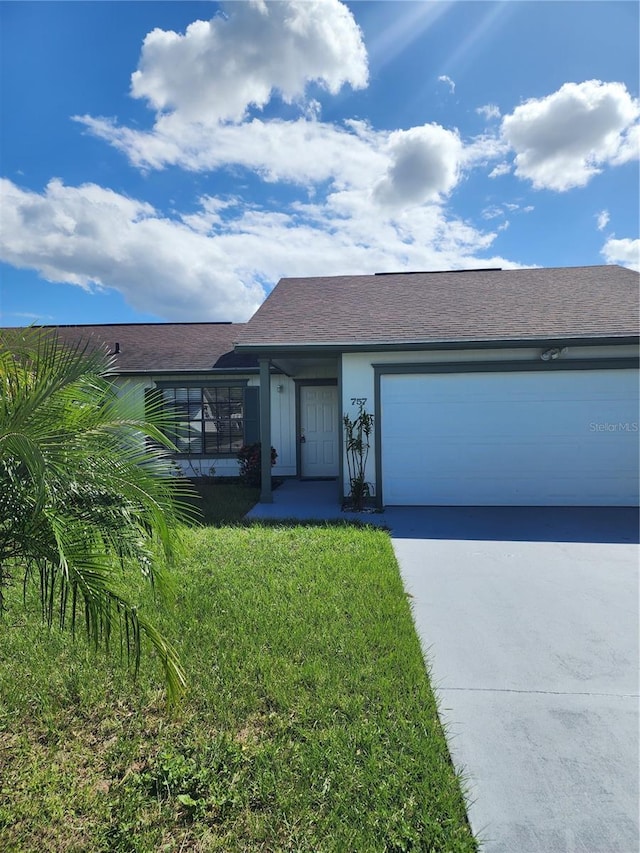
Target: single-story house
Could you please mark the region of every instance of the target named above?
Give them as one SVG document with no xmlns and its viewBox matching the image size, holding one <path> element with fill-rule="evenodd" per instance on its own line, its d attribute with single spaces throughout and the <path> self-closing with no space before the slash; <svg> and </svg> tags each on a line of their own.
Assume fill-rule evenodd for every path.
<svg viewBox="0 0 640 853">
<path fill-rule="evenodd" d="M 105 348 L 112 357 L 117 382 L 124 392 L 139 389 L 140 415 L 150 395 L 161 399 L 176 417 L 176 434 L 171 436 L 178 450 L 175 460 L 186 476 L 236 476 L 238 472 L 237 454 L 241 447 L 260 440 L 259 411 L 259 365 L 254 356 L 235 353 L 234 343 L 246 325 L 226 322 L 142 323 L 83 325 L 63 325 L 54 327 L 60 339 L 71 344 L 82 341 Z"/>
<path fill-rule="evenodd" d="M 366 477 L 377 505 L 639 505 L 639 274 L 623 267 L 608 266 L 508 270 L 490 269 L 282 279 L 248 323 L 140 324 L 58 327 L 63 337 L 92 337 L 105 341 L 115 356 L 120 383 L 136 383 L 142 391 L 158 390 L 184 421 L 177 460 L 188 473 L 236 472 L 235 454 L 242 444 L 258 440 L 275 447 L 279 456 L 273 473 L 281 477 L 336 478 L 338 500 L 349 493 L 343 433 L 343 415 L 355 416 L 361 406 L 375 418 Z M 263 477 L 262 501 L 271 501 L 270 477 Z"/>
</svg>

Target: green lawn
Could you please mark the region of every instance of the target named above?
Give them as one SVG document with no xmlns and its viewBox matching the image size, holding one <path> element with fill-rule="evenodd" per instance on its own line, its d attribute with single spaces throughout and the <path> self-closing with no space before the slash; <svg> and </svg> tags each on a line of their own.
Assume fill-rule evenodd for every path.
<svg viewBox="0 0 640 853">
<path fill-rule="evenodd" d="M 177 714 L 166 713 L 159 669 L 148 656 L 134 685 L 115 654 L 109 659 L 40 626 L 37 617 L 26 616 L 17 597 L 0 624 L 0 835 L 3 851 L 325 851 L 475 851 L 467 824 L 458 780 L 452 769 L 388 536 L 384 531 L 344 526 L 233 526 L 185 529 L 187 558 L 176 573 L 176 601 L 155 620 L 180 649 L 191 687 Z"/>
<path fill-rule="evenodd" d="M 194 487 L 197 491 L 197 497 L 194 502 L 198 507 L 201 513 L 203 522 L 207 525 L 219 526 L 238 523 L 259 499 L 260 489 L 247 487 L 237 482 L 222 482 L 217 481 L 200 483 L 196 480 L 192 480 Z"/>
</svg>

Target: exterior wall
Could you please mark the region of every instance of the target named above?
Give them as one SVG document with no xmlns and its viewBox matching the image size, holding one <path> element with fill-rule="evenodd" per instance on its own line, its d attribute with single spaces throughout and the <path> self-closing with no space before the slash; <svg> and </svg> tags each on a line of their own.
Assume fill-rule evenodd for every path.
<svg viewBox="0 0 640 853">
<path fill-rule="evenodd" d="M 130 403 L 134 411 L 136 417 L 140 418 L 144 417 L 145 407 L 145 389 L 152 384 L 147 377 L 125 378 L 117 377 L 114 383 L 119 397 L 128 397 Z"/>
<path fill-rule="evenodd" d="M 476 361 L 482 362 L 517 361 L 539 363 L 541 347 L 532 348 L 420 351 L 345 353 L 342 358 L 342 413 L 354 418 L 359 406 L 351 400 L 365 400 L 364 406 L 367 411 L 374 414 L 375 385 L 373 364 L 429 364 Z M 638 346 L 596 346 L 572 347 L 561 357 L 564 363 L 583 359 L 638 358 Z M 374 433 L 370 438 L 371 446 L 366 473 L 367 481 L 372 485 L 372 495 L 376 495 L 375 444 L 375 432 L 376 426 L 374 421 Z M 345 473 L 344 496 L 348 495 L 349 489 Z M 346 473 L 346 454 L 343 462 Z"/>
<path fill-rule="evenodd" d="M 296 394 L 294 381 L 286 376 L 276 374 L 271 376 L 271 418 L 272 444 L 278 455 L 275 465 L 272 470 L 275 476 L 295 476 L 297 472 L 296 465 L 296 438 L 295 431 L 296 409 Z M 250 386 L 259 387 L 259 376 L 254 376 L 248 381 Z"/>
<path fill-rule="evenodd" d="M 293 381 L 284 376 L 273 375 L 271 381 L 272 442 L 278 453 L 278 460 L 273 469 L 274 476 L 294 476 L 296 472 L 295 419 L 295 385 Z M 145 390 L 155 387 L 156 381 L 199 381 L 206 383 L 207 376 L 174 374 L 170 376 L 155 376 L 117 377 L 115 381 L 119 394 L 130 394 L 132 402 L 138 416 L 144 416 Z M 209 476 L 213 473 L 218 476 L 238 476 L 239 466 L 236 458 L 202 457 L 178 457 L 175 462 L 187 477 Z M 217 381 L 248 380 L 248 386 L 259 386 L 259 376 L 227 376 L 211 375 L 211 379 Z M 282 391 L 278 391 L 278 386 L 282 386 Z"/>
<path fill-rule="evenodd" d="M 337 379 L 337 359 L 332 358 L 323 363 L 316 362 L 308 366 L 298 366 L 293 379 L 283 374 L 274 373 L 271 377 L 271 442 L 278 455 L 276 463 L 272 470 L 275 476 L 294 477 L 298 475 L 297 458 L 296 410 L 297 402 L 296 383 L 324 379 Z M 259 376 L 255 375 L 249 381 L 248 385 L 258 387 L 260 383 Z"/>
<path fill-rule="evenodd" d="M 358 405 L 351 400 L 365 400 L 366 410 L 374 414 L 374 397 L 375 393 L 373 364 L 410 364 L 479 361 L 538 361 L 541 349 L 537 348 L 458 350 L 349 353 L 342 355 L 340 417 L 347 413 L 352 417 L 357 413 Z M 271 381 L 272 443 L 279 456 L 272 472 L 278 476 L 296 476 L 298 472 L 296 458 L 296 382 L 283 374 L 272 374 Z M 144 411 L 145 389 L 155 387 L 156 381 L 207 381 L 205 376 L 176 375 L 120 377 L 115 381 L 122 393 L 130 393 L 141 415 Z M 175 459 L 177 463 L 187 476 L 207 476 L 213 471 L 219 476 L 237 476 L 239 463 L 234 458 L 194 457 Z M 579 359 L 638 357 L 638 348 L 634 346 L 606 347 L 571 347 L 561 360 L 568 362 Z M 328 358 L 324 364 L 317 363 L 298 371 L 295 378 L 299 381 L 328 378 L 336 378 L 336 361 Z M 375 496 L 375 433 L 371 438 L 371 446 L 366 475 Z M 242 376 L 210 376 L 217 381 L 239 379 L 254 387 L 259 386 L 259 376 Z M 342 439 L 343 471 L 347 470 Z M 349 493 L 347 483 L 343 489 L 345 496 Z"/>
</svg>

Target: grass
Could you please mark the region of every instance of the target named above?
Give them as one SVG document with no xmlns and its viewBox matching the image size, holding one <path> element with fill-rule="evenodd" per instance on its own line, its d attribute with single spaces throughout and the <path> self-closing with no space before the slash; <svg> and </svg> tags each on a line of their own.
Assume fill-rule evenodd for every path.
<svg viewBox="0 0 640 853">
<path fill-rule="evenodd" d="M 246 486 L 236 481 L 225 481 L 215 480 L 211 482 L 200 482 L 196 480 L 191 480 L 197 494 L 196 502 L 202 514 L 203 522 L 208 525 L 220 526 L 238 523 L 259 499 L 260 489 Z"/>
<path fill-rule="evenodd" d="M 345 526 L 233 526 L 185 529 L 187 558 L 176 573 L 176 604 L 158 614 L 158 623 L 180 648 L 190 681 L 190 692 L 176 714 L 165 710 L 159 670 L 148 657 L 134 684 L 115 655 L 108 659 L 55 630 L 47 631 L 15 601 L 0 626 L 0 834 L 3 851 L 315 851 L 474 851 L 458 780 L 453 772 L 388 536 L 383 531 Z"/>
</svg>

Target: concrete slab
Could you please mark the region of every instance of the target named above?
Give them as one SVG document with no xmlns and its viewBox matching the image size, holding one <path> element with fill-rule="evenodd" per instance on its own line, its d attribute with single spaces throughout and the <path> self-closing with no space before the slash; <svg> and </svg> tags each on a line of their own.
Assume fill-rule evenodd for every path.
<svg viewBox="0 0 640 853">
<path fill-rule="evenodd" d="M 638 850 L 637 700 L 631 697 L 537 693 L 481 692 L 440 690 L 440 700 L 454 764 L 466 767 L 475 801 L 468 809 L 473 831 L 482 842 L 483 853 L 561 853 L 633 853 Z"/>
<path fill-rule="evenodd" d="M 339 498 L 337 480 L 285 480 L 273 493 L 273 504 L 256 504 L 245 517 L 251 520 L 294 520 L 349 521 L 382 525 L 387 524 L 382 513 L 359 513 L 343 512 Z"/>
<path fill-rule="evenodd" d="M 548 509 L 544 529 L 556 529 L 557 541 L 543 541 L 543 535 L 523 539 L 524 526 L 510 521 L 512 538 L 493 539 L 484 527 L 484 538 L 433 538 L 434 511 L 395 510 L 385 513 L 392 527 L 393 543 L 407 591 L 412 595 L 414 617 L 440 701 L 454 763 L 465 771 L 470 787 L 469 815 L 473 830 L 484 840 L 487 853 L 614 853 L 632 853 L 640 848 L 638 821 L 638 625 L 638 549 L 634 542 L 633 525 L 608 519 L 601 530 L 591 530 L 592 541 L 576 541 L 579 525 L 558 525 L 556 512 Z M 445 514 L 450 534 L 464 526 L 464 511 Z M 494 532 L 506 529 L 494 510 Z"/>
<path fill-rule="evenodd" d="M 461 540 L 579 542 L 640 543 L 640 520 L 638 509 L 633 507 L 481 507 L 387 507 L 384 515 L 396 538 L 404 538 Z"/>
</svg>

